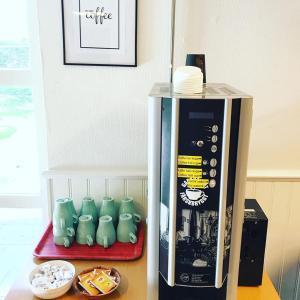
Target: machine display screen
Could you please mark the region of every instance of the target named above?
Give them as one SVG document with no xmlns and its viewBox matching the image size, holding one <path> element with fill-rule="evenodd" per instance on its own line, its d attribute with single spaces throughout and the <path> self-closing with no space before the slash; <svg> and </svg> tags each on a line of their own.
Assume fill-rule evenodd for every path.
<svg viewBox="0 0 300 300">
<path fill-rule="evenodd" d="M 214 113 L 212 112 L 189 112 L 189 119 L 193 119 L 206 120 L 210 120 L 214 119 Z"/>
</svg>

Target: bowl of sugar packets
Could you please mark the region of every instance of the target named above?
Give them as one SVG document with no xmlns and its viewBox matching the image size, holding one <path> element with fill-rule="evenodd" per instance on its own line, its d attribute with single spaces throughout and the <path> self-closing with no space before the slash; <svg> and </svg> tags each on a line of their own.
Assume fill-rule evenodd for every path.
<svg viewBox="0 0 300 300">
<path fill-rule="evenodd" d="M 41 264 L 37 266 L 33 269 L 29 275 L 29 282 L 32 293 L 39 298 L 44 299 L 54 299 L 59 297 L 63 295 L 68 292 L 72 285 L 75 275 L 75 267 L 70 263 L 66 261 L 60 260 L 53 260 Z"/>
<path fill-rule="evenodd" d="M 83 271 L 77 276 L 75 277 L 73 285 L 76 290 L 81 294 L 85 296 L 90 299 L 97 299 L 101 297 L 104 297 L 111 294 L 116 291 L 120 284 L 121 280 L 121 276 L 119 272 L 114 268 L 108 268 L 101 266 L 90 268 Z"/>
</svg>

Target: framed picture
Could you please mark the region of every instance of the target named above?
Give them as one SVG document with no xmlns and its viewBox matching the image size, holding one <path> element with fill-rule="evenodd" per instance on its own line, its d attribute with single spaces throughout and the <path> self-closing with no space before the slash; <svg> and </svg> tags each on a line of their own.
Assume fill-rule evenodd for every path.
<svg viewBox="0 0 300 300">
<path fill-rule="evenodd" d="M 83 65 L 106 66 L 122 66 L 133 67 L 137 66 L 137 0 L 62 0 L 63 48 L 64 46 L 64 65 Z"/>
</svg>

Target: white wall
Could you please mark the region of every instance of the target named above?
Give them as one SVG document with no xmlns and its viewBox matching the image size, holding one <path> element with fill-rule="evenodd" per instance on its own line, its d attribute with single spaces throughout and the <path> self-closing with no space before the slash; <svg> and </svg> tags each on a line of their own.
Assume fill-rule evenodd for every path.
<svg viewBox="0 0 300 300">
<path fill-rule="evenodd" d="M 43 60 L 46 108 L 48 128 L 49 168 L 97 168 L 101 167 L 146 168 L 146 133 L 147 95 L 154 81 L 168 81 L 169 27 L 169 0 L 139 0 L 138 37 L 138 68 L 119 68 L 63 66 L 63 60 L 60 0 L 39 1 L 40 34 Z M 296 0 L 251 0 L 178 0 L 178 11 L 176 41 L 176 64 L 183 64 L 186 52 L 207 53 L 207 81 L 226 82 L 254 95 L 255 101 L 249 170 L 289 170 L 300 171 L 300 130 L 298 114 L 300 110 L 300 58 L 300 2 Z"/>
<path fill-rule="evenodd" d="M 184 63 L 184 53 L 202 52 L 207 54 L 207 73 L 208 81 L 226 82 L 255 96 L 253 126 L 252 131 L 249 164 L 249 169 L 257 171 L 274 170 L 292 170 L 300 172 L 300 128 L 299 124 L 300 98 L 300 1 L 296 0 L 251 0 L 178 0 L 178 11 L 183 17 L 177 19 L 177 42 L 176 61 L 180 64 Z"/>
<path fill-rule="evenodd" d="M 48 140 L 49 168 L 101 168 L 106 167 L 146 169 L 147 159 L 146 147 L 147 143 L 146 129 L 147 123 L 147 95 L 154 81 L 165 81 L 168 77 L 168 62 L 167 57 L 169 41 L 169 33 L 168 18 L 161 17 L 167 13 L 168 2 L 157 0 L 152 1 L 138 0 L 138 17 L 138 68 L 63 66 L 63 59 L 61 13 L 60 0 L 39 1 L 40 34 L 44 71 L 45 97 L 48 127 Z"/>
<path fill-rule="evenodd" d="M 300 300 L 300 231 L 298 229 L 300 225 L 300 221 L 298 215 L 300 207 L 299 197 L 300 191 L 300 180 L 279 180 L 277 179 L 271 180 L 267 178 L 261 178 L 258 180 L 250 180 L 247 182 L 246 193 L 246 198 L 254 198 L 258 200 L 268 218 L 268 228 L 265 258 L 265 268 L 270 276 L 274 285 L 278 292 L 281 300 Z"/>
</svg>

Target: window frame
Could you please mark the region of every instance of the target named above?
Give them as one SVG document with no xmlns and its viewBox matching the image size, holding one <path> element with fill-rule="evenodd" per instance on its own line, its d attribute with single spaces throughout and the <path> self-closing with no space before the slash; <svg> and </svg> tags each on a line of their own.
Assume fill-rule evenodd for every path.
<svg viewBox="0 0 300 300">
<path fill-rule="evenodd" d="M 1 86 L 14 87 L 27 87 L 31 88 L 34 108 L 34 114 L 36 121 L 37 140 L 39 157 L 38 156 L 39 174 L 42 174 L 42 171 L 47 169 L 47 150 L 46 127 L 46 116 L 44 102 L 42 63 L 39 38 L 38 5 L 38 0 L 27 0 L 28 28 L 29 43 L 30 67 L 28 68 L 20 69 L 16 68 L 0 69 L 0 80 Z M 40 192 L 36 194 L 28 194 L 22 193 L 6 194 L 0 193 L 0 207 L 43 207 L 42 196 L 45 192 L 40 178 Z"/>
</svg>

